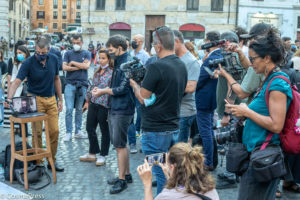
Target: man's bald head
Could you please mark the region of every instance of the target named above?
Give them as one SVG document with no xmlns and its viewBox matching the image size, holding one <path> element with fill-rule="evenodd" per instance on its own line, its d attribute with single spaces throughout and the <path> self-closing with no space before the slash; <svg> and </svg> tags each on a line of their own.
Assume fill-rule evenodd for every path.
<svg viewBox="0 0 300 200">
<path fill-rule="evenodd" d="M 133 40 L 137 42 L 141 41 L 144 42 L 144 36 L 140 34 L 138 34 L 134 36 L 133 39 Z"/>
</svg>

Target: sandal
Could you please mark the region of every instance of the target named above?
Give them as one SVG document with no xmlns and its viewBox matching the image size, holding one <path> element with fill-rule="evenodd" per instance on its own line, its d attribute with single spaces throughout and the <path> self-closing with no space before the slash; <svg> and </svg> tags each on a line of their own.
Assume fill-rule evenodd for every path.
<svg viewBox="0 0 300 200">
<path fill-rule="evenodd" d="M 283 183 L 283 189 L 288 191 L 296 193 L 300 193 L 300 187 L 297 183 L 293 182 L 287 185 L 284 185 Z"/>
<path fill-rule="evenodd" d="M 282 197 L 282 193 L 277 185 L 276 194 L 276 198 L 281 198 Z"/>
</svg>

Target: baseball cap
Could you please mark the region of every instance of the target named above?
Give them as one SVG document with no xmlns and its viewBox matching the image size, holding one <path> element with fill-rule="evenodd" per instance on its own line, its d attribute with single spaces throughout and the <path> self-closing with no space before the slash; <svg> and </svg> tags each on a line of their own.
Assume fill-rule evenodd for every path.
<svg viewBox="0 0 300 200">
<path fill-rule="evenodd" d="M 250 30 L 249 34 L 243 34 L 239 36 L 244 39 L 249 39 L 255 37 L 259 35 L 262 35 L 269 31 L 271 29 L 271 25 L 263 23 L 257 23 L 259 24 L 255 24 Z"/>
</svg>

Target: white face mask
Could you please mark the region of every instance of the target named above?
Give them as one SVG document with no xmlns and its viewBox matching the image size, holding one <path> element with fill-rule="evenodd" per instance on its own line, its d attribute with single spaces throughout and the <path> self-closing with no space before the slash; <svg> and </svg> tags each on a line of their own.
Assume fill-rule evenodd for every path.
<svg viewBox="0 0 300 200">
<path fill-rule="evenodd" d="M 103 66 L 101 65 L 100 64 L 101 69 L 105 69 L 110 65 L 108 64 L 107 64 Z"/>
<path fill-rule="evenodd" d="M 81 47 L 80 45 L 76 44 L 74 44 L 73 47 L 74 51 L 77 51 L 75 52 L 80 51 Z"/>
</svg>

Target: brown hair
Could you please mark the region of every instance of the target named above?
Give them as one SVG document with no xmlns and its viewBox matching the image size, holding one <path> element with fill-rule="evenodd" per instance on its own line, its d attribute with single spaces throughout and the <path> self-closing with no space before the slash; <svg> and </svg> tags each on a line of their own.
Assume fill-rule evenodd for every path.
<svg viewBox="0 0 300 200">
<path fill-rule="evenodd" d="M 197 58 L 195 59 L 199 59 L 199 58 L 195 50 L 194 46 L 192 42 L 185 42 L 185 47 Z"/>
<path fill-rule="evenodd" d="M 109 61 L 108 65 L 109 64 L 108 68 L 109 67 L 111 69 L 113 69 L 114 64 L 112 59 L 110 57 L 108 50 L 104 48 L 103 48 L 99 50 L 98 55 L 100 55 L 100 53 L 105 53 Z M 99 73 L 101 69 L 101 67 L 100 67 L 95 71 L 94 76 L 95 77 L 97 73 Z"/>
<path fill-rule="evenodd" d="M 3 62 L 4 61 L 4 57 L 3 52 L 4 51 L 0 50 L 1 58 L 0 56 L 0 61 Z"/>
<path fill-rule="evenodd" d="M 173 173 L 169 179 L 166 186 L 167 189 L 171 189 L 176 188 L 179 186 L 184 186 L 186 193 L 201 193 L 203 194 L 215 188 L 215 183 L 212 176 L 204 169 L 204 156 L 202 153 L 202 148 L 198 146 L 192 148 L 191 145 L 186 143 L 177 143 L 169 150 L 168 157 L 168 163 L 176 165 Z"/>
</svg>

